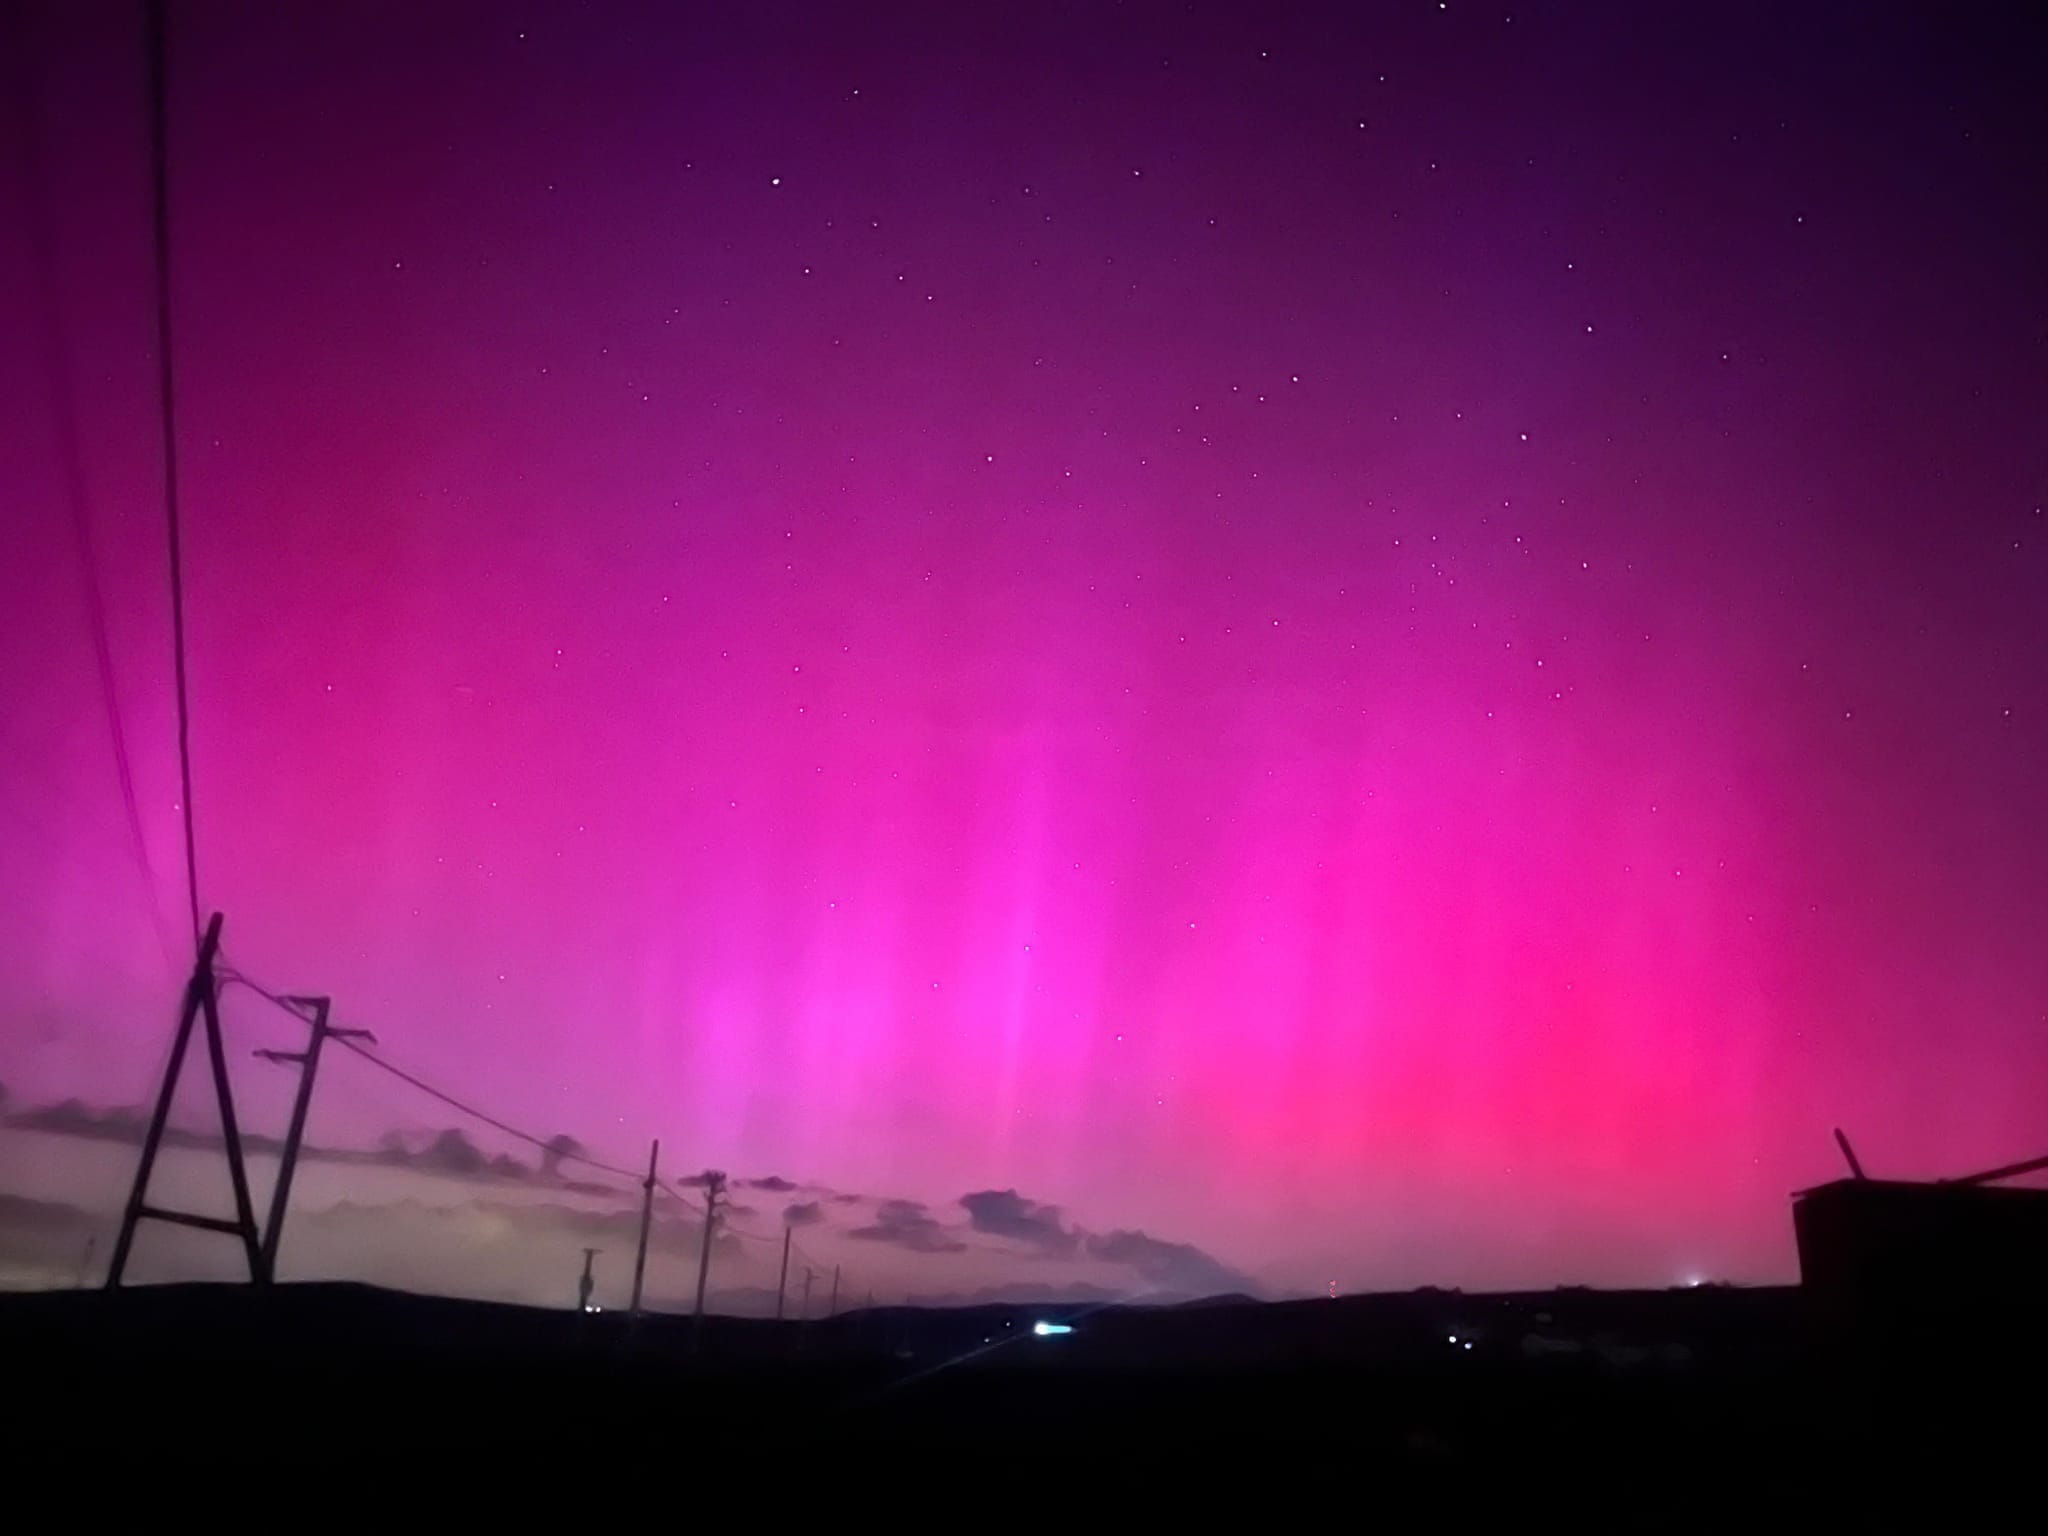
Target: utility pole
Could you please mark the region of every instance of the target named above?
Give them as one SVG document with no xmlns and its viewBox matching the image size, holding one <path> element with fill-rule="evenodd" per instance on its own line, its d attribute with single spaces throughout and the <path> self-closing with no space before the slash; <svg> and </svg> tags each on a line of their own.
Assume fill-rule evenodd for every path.
<svg viewBox="0 0 2048 1536">
<path fill-rule="evenodd" d="M 813 1269 L 807 1264 L 804 1270 L 804 1284 L 801 1320 L 807 1322 L 809 1318 L 813 1276 Z"/>
<path fill-rule="evenodd" d="M 833 1268 L 832 1286 L 830 1300 L 828 1307 L 828 1319 L 836 1317 L 836 1307 L 840 1281 L 840 1266 L 836 1263 Z"/>
<path fill-rule="evenodd" d="M 331 1028 L 329 1022 L 331 998 L 291 996 L 282 1000 L 308 1021 L 312 1032 L 305 1052 L 258 1050 L 253 1054 L 274 1064 L 299 1066 L 300 1077 L 261 1246 L 262 1273 L 266 1282 L 275 1278 L 277 1256 L 297 1162 L 300 1154 L 322 1050 L 328 1036 L 366 1039 L 374 1043 L 374 1037 L 368 1030 Z"/>
<path fill-rule="evenodd" d="M 643 1286 L 650 1230 L 652 1202 L 657 1180 L 659 1142 L 656 1138 L 652 1144 L 648 1169 L 643 1188 L 643 1205 L 639 1229 L 638 1243 L 631 1296 L 630 1315 L 637 1318 L 641 1313 Z"/>
<path fill-rule="evenodd" d="M 696 1290 L 695 1315 L 700 1324 L 704 1312 L 709 1261 L 713 1234 L 718 1221 L 725 1190 L 726 1176 L 722 1171 L 709 1170 L 702 1176 L 705 1193 L 705 1209 L 699 1271 Z"/>
<path fill-rule="evenodd" d="M 142 1220 L 152 1219 L 233 1236 L 242 1243 L 251 1283 L 261 1285 L 267 1279 L 247 1182 L 218 1009 L 218 987 L 214 968 L 219 949 L 222 916 L 215 912 L 203 932 L 194 969 L 187 985 L 170 1057 L 146 1134 L 110 1264 L 105 1288 L 120 1288 L 137 1226 Z M 202 1021 L 236 1214 L 231 1220 L 149 1205 L 149 1187 L 178 1080 L 195 1025 Z"/>
<path fill-rule="evenodd" d="M 594 1278 L 593 1269 L 594 1259 L 602 1250 L 594 1248 L 583 1248 L 584 1264 L 579 1283 L 579 1310 L 587 1314 L 593 1311 L 592 1298 L 594 1291 Z"/>
<path fill-rule="evenodd" d="M 793 1229 L 786 1224 L 781 1259 L 775 1317 L 778 1322 L 784 1319 L 785 1300 L 789 1264 L 793 1233 Z"/>
</svg>

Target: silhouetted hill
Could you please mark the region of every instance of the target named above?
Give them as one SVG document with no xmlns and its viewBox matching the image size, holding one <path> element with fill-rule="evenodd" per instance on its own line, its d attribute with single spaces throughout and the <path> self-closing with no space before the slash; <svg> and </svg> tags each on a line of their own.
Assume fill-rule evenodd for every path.
<svg viewBox="0 0 2048 1536">
<path fill-rule="evenodd" d="M 718 1445 L 721 1456 L 825 1457 L 869 1468 L 906 1455 L 971 1484 L 969 1466 L 1049 1464 L 1130 1478 L 1177 1477 L 1171 1493 L 1224 1476 L 1357 1477 L 1364 1469 L 1625 1477 L 1693 1474 L 1744 1480 L 1843 1463 L 1901 1438 L 1926 1455 L 1983 1435 L 1996 1394 L 1884 1354 L 1834 1356 L 1816 1342 L 1795 1289 L 1467 1294 L 1437 1291 L 1264 1303 L 1219 1298 L 1178 1307 L 1049 1304 L 855 1310 L 827 1322 L 584 1314 L 418 1296 L 347 1284 L 273 1287 L 186 1286 L 0 1296 L 0 1340 L 21 1447 L 76 1444 L 80 1429 L 136 1404 L 176 1404 L 147 1418 L 150 1447 L 170 1455 L 230 1424 L 238 1454 L 287 1453 L 330 1437 L 372 1438 L 384 1454 L 657 1451 Z M 1197 1446 L 1230 1451 L 1219 1467 L 1186 1459 Z M 1072 1334 L 1040 1337 L 1039 1320 L 1067 1322 Z"/>
</svg>

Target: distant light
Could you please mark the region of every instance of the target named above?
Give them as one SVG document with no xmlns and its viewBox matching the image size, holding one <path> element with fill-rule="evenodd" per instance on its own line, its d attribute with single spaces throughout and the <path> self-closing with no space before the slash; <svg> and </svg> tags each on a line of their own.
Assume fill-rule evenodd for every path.
<svg viewBox="0 0 2048 1536">
<path fill-rule="evenodd" d="M 1468 1340 L 1463 1343 L 1462 1348 L 1469 1351 L 1474 1347 L 1473 1342 Z"/>
<path fill-rule="evenodd" d="M 1447 1342 L 1453 1345 L 1459 1344 L 1459 1340 L 1457 1335 L 1454 1333 L 1447 1336 Z"/>
<path fill-rule="evenodd" d="M 1034 1323 L 1033 1331 L 1036 1336 L 1043 1337 L 1070 1334 L 1073 1330 L 1070 1325 L 1039 1321 Z"/>
</svg>

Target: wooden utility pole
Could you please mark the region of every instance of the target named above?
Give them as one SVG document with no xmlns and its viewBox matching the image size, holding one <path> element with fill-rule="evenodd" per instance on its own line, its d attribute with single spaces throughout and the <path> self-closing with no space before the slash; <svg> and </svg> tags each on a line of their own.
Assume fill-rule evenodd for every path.
<svg viewBox="0 0 2048 1536">
<path fill-rule="evenodd" d="M 332 1001 L 325 997 L 289 996 L 281 1000 L 308 1022 L 312 1032 L 305 1052 L 255 1051 L 255 1055 L 274 1064 L 297 1065 L 301 1073 L 262 1241 L 261 1257 L 265 1281 L 275 1278 L 277 1257 L 291 1190 L 307 1124 L 322 1049 L 329 1036 L 366 1039 L 374 1043 L 374 1037 L 368 1030 L 332 1028 L 328 1023 Z"/>
<path fill-rule="evenodd" d="M 593 1310 L 592 1299 L 594 1292 L 594 1275 L 593 1271 L 594 1259 L 602 1250 L 594 1248 L 583 1248 L 584 1263 L 579 1282 L 579 1310 L 587 1314 Z"/>
<path fill-rule="evenodd" d="M 833 1268 L 832 1286 L 830 1300 L 828 1307 L 828 1319 L 836 1317 L 836 1307 L 840 1281 L 840 1266 L 836 1263 Z"/>
<path fill-rule="evenodd" d="M 813 1272 L 810 1266 L 806 1265 L 804 1271 L 804 1284 L 801 1320 L 807 1322 L 810 1312 Z"/>
<path fill-rule="evenodd" d="M 643 1285 L 650 1231 L 652 1202 L 657 1180 L 659 1142 L 656 1138 L 652 1144 L 648 1169 L 643 1188 L 643 1201 L 629 1312 L 631 1316 L 638 1317 L 642 1310 Z"/>
<path fill-rule="evenodd" d="M 705 1211 L 695 1303 L 695 1315 L 700 1321 L 704 1313 L 710 1253 L 713 1234 L 718 1221 L 727 1178 L 723 1172 L 711 1170 L 702 1175 L 705 1194 Z"/>
<path fill-rule="evenodd" d="M 786 1289 L 793 1233 L 793 1229 L 786 1224 L 781 1258 L 775 1319 L 780 1322 L 784 1317 Z"/>
</svg>

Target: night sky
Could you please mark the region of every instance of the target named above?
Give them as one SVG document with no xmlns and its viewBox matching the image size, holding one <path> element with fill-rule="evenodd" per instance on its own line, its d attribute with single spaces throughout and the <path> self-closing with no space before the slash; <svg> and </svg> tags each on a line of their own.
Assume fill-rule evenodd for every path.
<svg viewBox="0 0 2048 1536">
<path fill-rule="evenodd" d="M 387 1056 L 508 1118 L 630 1164 L 660 1135 L 667 1160 L 911 1200 L 958 1224 L 962 1192 L 1013 1189 L 1077 1224 L 1192 1243 L 1269 1289 L 1789 1278 L 1789 1190 L 1836 1176 L 1839 1123 L 1874 1174 L 1948 1175 L 2048 1151 L 2048 521 L 2048 28 L 2016 7 L 1541 5 L 275 5 L 173 4 L 172 200 L 199 881 L 237 967 L 376 1029 Z M 152 1090 L 188 952 L 170 680 L 141 23 L 128 6 L 10 7 L 0 46 L 0 1074 L 12 1104 L 137 1102 Z M 346 1059 L 324 1076 L 315 1134 L 339 1145 L 452 1118 Z M 284 1021 L 235 1002 L 236 1062 Z M 46 1156 L 4 1168 L 10 1190 L 62 1178 Z M 916 1266 L 917 1243 L 882 1240 L 869 1269 Z M 126 1161 L 102 1159 L 93 1198 L 118 1199 Z"/>
</svg>

